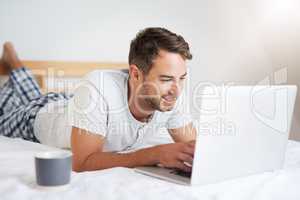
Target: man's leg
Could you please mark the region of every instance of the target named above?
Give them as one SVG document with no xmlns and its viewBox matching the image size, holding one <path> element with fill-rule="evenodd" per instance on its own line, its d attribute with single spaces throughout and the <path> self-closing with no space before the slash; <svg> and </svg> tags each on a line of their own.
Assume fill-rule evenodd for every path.
<svg viewBox="0 0 300 200">
<path fill-rule="evenodd" d="M 28 69 L 24 68 L 22 62 L 18 58 L 16 53 L 13 47 L 10 43 L 5 43 L 4 48 L 3 55 L 1 59 L 2 65 L 1 67 L 8 67 L 10 71 L 9 80 L 0 90 L 0 135 L 11 137 L 20 137 L 24 139 L 33 141 L 38 142 L 38 141 L 34 134 L 33 126 L 35 118 L 39 110 L 44 106 L 50 101 L 55 101 L 68 98 L 63 94 L 49 93 L 42 96 L 37 83 Z"/>
<path fill-rule="evenodd" d="M 21 100 L 23 104 L 27 104 L 34 99 L 39 97 L 41 94 L 39 86 L 37 83 L 30 70 L 25 68 L 23 64 L 18 57 L 16 52 L 12 44 L 8 42 L 4 44 L 3 49 L 2 62 L 4 66 L 4 68 L 8 68 L 8 71 L 10 71 L 9 77 L 9 81 L 11 81 L 11 85 L 15 91 L 16 95 L 18 95 Z"/>
<path fill-rule="evenodd" d="M 33 134 L 30 134 L 25 130 L 29 128 L 27 126 L 33 116 L 30 108 L 30 102 L 35 99 L 42 95 L 41 94 L 37 84 L 29 70 L 23 67 L 22 68 L 22 63 L 19 59 L 13 46 L 11 43 L 5 43 L 3 46 L 3 52 L 2 56 L 0 60 L 0 71 L 4 74 L 9 75 L 9 79 L 0 89 L 0 135 L 11 137 L 21 137 L 28 140 L 36 141 L 36 140 Z"/>
<path fill-rule="evenodd" d="M 0 60 L 0 71 L 5 72 L 9 77 L 8 81 L 0 88 L 0 115 L 1 115 L 23 105 L 26 105 L 34 99 L 38 98 L 41 94 L 39 87 L 36 81 L 31 73 L 28 69 L 24 68 L 22 63 L 19 59 L 15 50 L 11 43 L 5 43 L 3 46 L 3 52 L 2 56 Z"/>
<path fill-rule="evenodd" d="M 22 104 L 17 107 L 15 107 L 11 110 L 0 115 L 0 134 L 9 137 L 20 137 L 26 140 L 34 141 L 35 142 L 39 142 L 34 133 L 34 125 L 35 119 L 39 110 L 45 106 L 50 102 L 57 101 L 64 99 L 68 99 L 68 97 L 63 94 L 51 93 L 45 94 L 47 95 L 42 95 L 38 98 L 32 100 L 29 104 L 25 105 Z"/>
<path fill-rule="evenodd" d="M 10 75 L 9 79 L 0 90 L 0 134 L 9 137 L 20 137 L 24 139 L 38 142 L 33 133 L 33 128 L 32 130 L 31 125 L 39 108 L 43 105 L 37 101 L 40 98 L 36 98 L 30 101 L 28 97 L 23 97 L 17 92 L 18 86 L 22 81 L 15 87 L 16 82 L 19 80 L 25 75 L 23 70 L 13 70 Z M 30 92 L 26 95 L 30 97 Z"/>
</svg>

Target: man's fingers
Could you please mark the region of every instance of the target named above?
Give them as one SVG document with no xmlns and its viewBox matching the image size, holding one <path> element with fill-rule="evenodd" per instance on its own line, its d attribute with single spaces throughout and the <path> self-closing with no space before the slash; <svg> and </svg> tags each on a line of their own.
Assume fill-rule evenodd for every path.
<svg viewBox="0 0 300 200">
<path fill-rule="evenodd" d="M 190 147 L 189 145 L 185 145 L 183 149 L 183 153 L 188 154 L 193 157 L 194 155 L 194 147 Z"/>
<path fill-rule="evenodd" d="M 192 168 L 190 167 L 189 167 L 182 162 L 181 161 L 177 161 L 179 162 L 176 162 L 175 168 L 179 169 L 186 172 L 191 172 Z"/>
<path fill-rule="evenodd" d="M 178 154 L 178 158 L 181 162 L 185 162 L 188 163 L 192 165 L 193 163 L 193 157 L 187 154 L 181 153 Z"/>
</svg>

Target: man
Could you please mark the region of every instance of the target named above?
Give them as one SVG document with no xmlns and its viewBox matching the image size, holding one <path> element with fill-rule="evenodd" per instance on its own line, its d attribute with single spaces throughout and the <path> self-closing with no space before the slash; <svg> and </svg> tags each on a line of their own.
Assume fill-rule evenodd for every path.
<svg viewBox="0 0 300 200">
<path fill-rule="evenodd" d="M 196 137 L 196 131 L 189 116 L 183 113 L 178 100 L 187 74 L 186 60 L 191 59 L 188 43 L 180 36 L 163 28 L 148 28 L 139 32 L 135 39 L 131 41 L 129 56 L 129 72 L 105 70 L 91 72 L 84 78 L 76 89 L 73 97 L 62 94 L 49 93 L 45 95 L 41 95 L 34 80 L 18 58 L 11 44 L 4 44 L 3 65 L 10 69 L 10 81 L 0 90 L 6 98 L 0 102 L 3 109 L 3 114 L 0 118 L 0 130 L 4 135 L 23 138 L 47 144 L 51 141 L 61 142 L 64 134 L 69 141 L 73 155 L 73 170 L 77 172 L 104 169 L 114 167 L 132 167 L 154 165 L 190 171 L 194 152 L 194 141 Z M 139 148 L 143 141 L 158 132 L 163 128 L 167 128 L 175 143 L 158 145 L 145 148 Z M 45 108 L 50 106 L 63 108 L 64 113 L 53 120 Z M 55 126 L 61 127 L 56 132 L 46 124 L 57 122 Z M 21 102 L 17 105 L 8 105 L 13 103 L 7 103 L 13 98 Z M 16 120 L 12 116 L 16 114 L 22 118 Z M 70 124 L 70 130 L 68 129 L 66 124 Z M 24 88 L 24 84 L 31 89 Z M 67 118 L 65 113 L 69 114 Z M 47 119 L 47 123 L 43 119 Z"/>
</svg>

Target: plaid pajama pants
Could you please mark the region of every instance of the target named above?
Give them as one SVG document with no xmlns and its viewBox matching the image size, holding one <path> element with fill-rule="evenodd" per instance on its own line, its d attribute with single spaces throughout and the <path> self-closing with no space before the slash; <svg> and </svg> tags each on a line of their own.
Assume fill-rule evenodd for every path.
<svg viewBox="0 0 300 200">
<path fill-rule="evenodd" d="M 39 110 L 50 102 L 56 101 L 64 99 L 68 99 L 71 97 L 63 93 L 48 93 L 44 95 L 41 94 L 40 89 L 36 81 L 28 68 L 23 67 L 12 71 L 9 76 L 9 80 L 0 88 L 0 134 L 9 137 L 19 137 L 30 141 L 39 142 L 34 133 L 34 121 L 37 114 Z"/>
</svg>

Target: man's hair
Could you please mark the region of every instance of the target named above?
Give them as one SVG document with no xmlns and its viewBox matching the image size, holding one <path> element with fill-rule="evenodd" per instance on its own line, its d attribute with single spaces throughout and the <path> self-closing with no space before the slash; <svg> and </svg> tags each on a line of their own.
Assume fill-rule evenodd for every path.
<svg viewBox="0 0 300 200">
<path fill-rule="evenodd" d="M 192 55 L 190 52 L 189 46 L 182 36 L 176 34 L 164 28 L 156 27 L 150 27 L 152 28 L 147 28 L 137 33 L 136 37 L 132 40 L 130 45 L 129 60 L 129 65 L 133 64 L 137 66 L 141 70 L 145 73 L 149 72 L 153 64 L 153 60 L 158 56 L 160 50 L 164 50 L 168 52 L 177 53 L 181 55 L 183 59 L 188 60 L 192 59 Z"/>
</svg>

